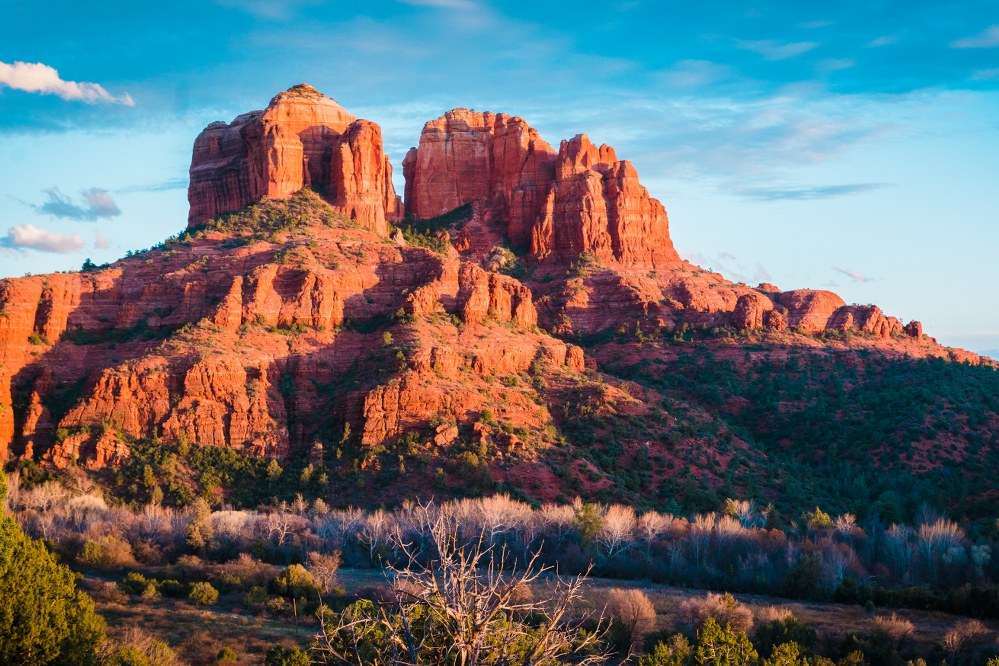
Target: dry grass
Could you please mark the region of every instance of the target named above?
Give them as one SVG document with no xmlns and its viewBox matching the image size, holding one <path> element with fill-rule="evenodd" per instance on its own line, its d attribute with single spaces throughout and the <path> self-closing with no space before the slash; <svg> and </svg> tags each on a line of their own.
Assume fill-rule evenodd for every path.
<svg viewBox="0 0 999 666">
<path fill-rule="evenodd" d="M 272 619 L 253 615 L 245 611 L 234 597 L 223 597 L 217 606 L 209 609 L 198 607 L 184 600 L 125 598 L 125 604 L 98 594 L 95 600 L 97 609 L 107 620 L 110 638 L 122 642 L 130 628 L 138 626 L 147 634 L 168 644 L 185 664 L 215 664 L 218 653 L 224 647 L 235 649 L 240 663 L 262 663 L 266 650 L 275 645 L 291 645 L 308 648 L 315 626 L 304 622 L 298 629 L 292 620 Z M 87 579 L 84 584 L 88 591 L 103 588 L 106 581 Z"/>
<path fill-rule="evenodd" d="M 256 616 L 241 606 L 238 595 L 225 596 L 211 609 L 198 608 L 184 600 L 158 599 L 150 600 L 116 594 L 116 588 L 97 578 L 90 578 L 85 582 L 88 592 L 94 595 L 98 609 L 107 619 L 112 637 L 117 639 L 127 627 L 139 625 L 150 635 L 169 644 L 183 661 L 195 664 L 213 664 L 219 650 L 227 646 L 236 650 L 240 663 L 259 663 L 268 648 L 274 645 L 295 645 L 305 648 L 309 646 L 315 626 L 304 622 L 297 630 L 293 620 Z M 846 633 L 869 633 L 875 620 L 859 606 L 811 602 L 799 602 L 758 595 L 735 595 L 738 605 L 760 624 L 792 614 L 803 622 L 814 627 L 822 641 L 838 642 Z M 654 621 L 643 623 L 643 631 L 671 630 L 684 624 L 683 603 L 704 604 L 705 592 L 644 583 L 594 578 L 590 581 L 585 593 L 582 610 L 600 611 L 607 605 L 611 590 L 637 591 L 650 603 L 655 612 Z M 891 627 L 913 627 L 905 640 L 922 652 L 958 641 L 973 643 L 990 640 L 999 628 L 999 623 L 992 621 L 981 623 L 938 612 L 904 610 L 879 620 Z M 350 594 L 361 592 L 369 596 L 387 588 L 385 576 L 378 570 L 339 569 L 336 582 Z M 981 635 L 979 625 L 988 633 Z"/>
<path fill-rule="evenodd" d="M 793 615 L 792 611 L 788 607 L 784 606 L 769 605 L 757 607 L 752 609 L 753 617 L 758 625 L 763 625 L 774 621 L 778 621 L 782 622 Z"/>
<path fill-rule="evenodd" d="M 871 617 L 861 606 L 830 603 L 795 601 L 759 595 L 740 595 L 734 596 L 758 617 L 757 612 L 770 613 L 764 608 L 776 606 L 786 609 L 801 621 L 814 627 L 821 641 L 837 642 L 850 633 L 862 634 L 871 631 Z M 685 600 L 703 598 L 705 592 L 639 582 L 629 583 L 617 580 L 591 579 L 587 598 L 592 607 L 602 606 L 608 590 L 617 587 L 633 587 L 643 591 L 657 610 L 657 630 L 671 630 L 682 623 L 680 608 Z M 928 652 L 935 646 L 941 644 L 946 634 L 961 617 L 940 612 L 909 610 L 897 611 L 897 616 L 913 622 L 914 632 L 908 640 L 920 651 Z M 999 621 L 988 621 L 983 623 L 993 636 L 999 629 Z"/>
<path fill-rule="evenodd" d="M 748 631 L 753 627 L 754 615 L 751 609 L 742 604 L 730 593 L 718 594 L 709 592 L 705 597 L 685 599 L 680 606 L 680 615 L 684 625 L 698 629 L 710 618 L 714 619 L 722 626 L 728 626 L 737 631 Z"/>
<path fill-rule="evenodd" d="M 915 633 L 915 626 L 912 621 L 900 617 L 894 612 L 889 616 L 878 616 L 873 619 L 872 623 L 874 632 L 885 636 L 892 640 L 897 642 L 910 637 Z"/>
</svg>

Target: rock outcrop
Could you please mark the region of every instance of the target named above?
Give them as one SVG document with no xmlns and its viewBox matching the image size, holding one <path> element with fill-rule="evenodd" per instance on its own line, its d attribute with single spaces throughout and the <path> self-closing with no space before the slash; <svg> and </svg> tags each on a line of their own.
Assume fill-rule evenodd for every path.
<svg viewBox="0 0 999 666">
<path fill-rule="evenodd" d="M 486 215 L 503 227 L 511 245 L 530 249 L 532 259 L 542 263 L 568 265 L 583 255 L 628 266 L 656 267 L 680 262 L 670 239 L 665 208 L 641 185 L 632 163 L 618 160 L 613 149 L 605 145 L 597 147 L 583 134 L 562 142 L 557 153 L 522 118 L 456 109 L 425 125 L 417 148 L 411 149 L 403 164 L 406 187 L 406 215 L 419 219 L 435 217 L 469 203 L 485 203 Z"/>
<path fill-rule="evenodd" d="M 312 187 L 345 216 L 378 233 L 387 234 L 387 223 L 400 217 L 401 205 L 392 185 L 390 161 L 384 153 L 380 127 L 371 121 L 357 119 L 334 101 L 304 83 L 274 97 L 266 109 L 240 115 L 229 124 L 218 122 L 210 124 L 195 141 L 190 171 L 189 200 L 189 226 L 195 227 L 223 213 L 237 210 L 262 199 L 284 199 L 306 187 Z"/>
<path fill-rule="evenodd" d="M 521 118 L 503 114 L 479 113 L 465 109 L 456 109 L 424 125 L 418 148 L 412 148 L 402 164 L 406 182 L 405 197 L 406 214 L 417 219 L 436 217 L 470 202 L 488 203 L 490 215 L 503 221 L 511 242 L 517 246 L 529 246 L 531 232 L 553 179 L 557 153 Z"/>
<path fill-rule="evenodd" d="M 322 442 L 350 438 L 355 449 L 377 451 L 406 436 L 410 445 L 447 447 L 456 442 L 488 441 L 509 451 L 557 441 L 556 423 L 579 405 L 591 410 L 640 400 L 612 390 L 597 364 L 601 342 L 584 349 L 568 342 L 615 338 L 623 353 L 662 353 L 661 342 L 709 338 L 739 329 L 742 337 L 810 347 L 847 343 L 857 333 L 867 347 L 975 363 L 984 361 L 926 338 L 918 321 L 906 325 L 873 306 L 848 305 L 834 293 L 804 289 L 784 292 L 769 283 L 752 288 L 680 261 L 670 239 L 666 210 L 640 183 L 634 167 L 580 134 L 554 150 L 521 118 L 458 109 L 428 123 L 404 163 L 407 215 L 425 220 L 467 205 L 471 219 L 455 232 L 455 246 L 425 241 L 437 251 L 409 244 L 406 233 L 387 238 L 388 223 L 401 215 L 378 125 L 355 117 L 308 86 L 298 86 L 275 97 L 267 109 L 209 126 L 195 141 L 189 194 L 191 235 L 99 270 L 0 280 L 0 464 L 12 456 L 60 467 L 78 463 L 93 470 L 128 459 L 130 442 L 157 437 L 169 442 L 232 448 L 263 456 L 323 455 Z M 295 224 L 274 226 L 264 235 L 245 217 L 246 228 L 202 223 L 262 199 L 288 200 L 274 215 L 293 215 Z M 470 253 L 489 261 L 463 261 Z"/>
<path fill-rule="evenodd" d="M 746 329 L 750 330 L 763 328 L 767 319 L 767 313 L 774 309 L 774 304 L 768 297 L 757 292 L 750 292 L 740 296 L 732 313 L 731 321 L 733 326 L 738 329 Z M 770 318 L 771 324 L 774 319 Z"/>
</svg>

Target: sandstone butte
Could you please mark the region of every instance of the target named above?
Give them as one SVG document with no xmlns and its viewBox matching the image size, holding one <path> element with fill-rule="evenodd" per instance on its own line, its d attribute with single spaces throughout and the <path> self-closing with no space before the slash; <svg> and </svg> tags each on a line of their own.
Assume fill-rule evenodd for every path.
<svg viewBox="0 0 999 666">
<path fill-rule="evenodd" d="M 306 84 L 300 84 L 274 97 L 266 109 L 240 115 L 229 124 L 221 122 L 212 123 L 196 138 L 190 172 L 189 199 L 189 226 L 198 226 L 223 213 L 241 209 L 253 202 L 263 199 L 284 199 L 307 187 L 321 193 L 325 200 L 352 220 L 383 235 L 388 231 L 387 222 L 397 220 L 402 205 L 394 190 L 390 162 L 384 153 L 380 127 L 373 122 L 357 119 L 337 103 Z"/>
<path fill-rule="evenodd" d="M 640 183 L 633 165 L 579 134 L 556 150 L 521 118 L 458 109 L 428 123 L 404 162 L 405 213 L 410 220 L 433 218 L 469 205 L 470 218 L 438 233 L 455 242 L 444 255 L 408 244 L 388 226 L 403 219 L 378 125 L 355 117 L 306 84 L 277 95 L 266 109 L 208 126 L 195 141 L 190 172 L 189 233 L 97 271 L 0 279 L 0 461 L 21 457 L 57 467 L 78 462 L 95 470 L 129 457 L 129 440 L 155 437 L 282 457 L 351 432 L 361 448 L 382 445 L 409 432 L 431 430 L 425 445 L 446 450 L 464 428 L 476 439 L 500 444 L 515 459 L 521 438 L 494 423 L 516 424 L 538 446 L 551 444 L 552 407 L 567 390 L 599 394 L 625 411 L 637 400 L 607 383 L 590 358 L 566 336 L 624 328 L 729 327 L 752 331 L 756 338 L 817 349 L 837 344 L 814 336 L 831 330 L 858 334 L 854 345 L 897 356 L 934 356 L 973 363 L 988 362 L 972 354 L 939 346 L 914 322 L 904 325 L 875 306 L 849 305 L 832 292 L 736 284 L 681 260 L 670 240 L 666 210 Z M 526 271 L 522 281 L 487 269 L 502 247 L 515 248 Z M 219 220 L 254 203 L 256 210 Z M 528 371 L 544 381 L 518 381 Z"/>
</svg>

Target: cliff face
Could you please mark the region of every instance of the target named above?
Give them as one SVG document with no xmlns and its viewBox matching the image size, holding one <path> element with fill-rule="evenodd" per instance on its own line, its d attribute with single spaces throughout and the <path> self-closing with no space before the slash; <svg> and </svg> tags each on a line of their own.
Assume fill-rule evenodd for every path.
<svg viewBox="0 0 999 666">
<path fill-rule="evenodd" d="M 391 180 L 392 167 L 384 153 L 380 127 L 373 122 L 357 119 L 334 101 L 303 83 L 274 97 L 267 108 L 238 116 L 231 124 L 216 122 L 208 126 L 195 141 L 190 171 L 189 200 L 189 226 L 198 226 L 223 213 L 238 210 L 261 199 L 284 199 L 306 187 L 314 188 L 332 205 L 351 219 L 381 234 L 387 233 L 388 223 L 399 217 L 401 206 Z"/>
<path fill-rule="evenodd" d="M 553 149 L 521 118 L 458 109 L 428 123 L 403 164 L 409 221 L 436 218 L 468 204 L 469 218 L 459 227 L 440 231 L 435 252 L 388 234 L 388 223 L 402 217 L 378 125 L 355 117 L 306 85 L 275 96 L 267 109 L 211 125 L 196 139 L 191 166 L 189 235 L 97 271 L 0 280 L 0 462 L 19 457 L 60 468 L 77 462 L 96 470 L 130 457 L 132 442 L 150 439 L 232 448 L 263 456 L 293 457 L 316 446 L 359 451 L 355 472 L 405 457 L 396 446 L 431 470 L 457 446 L 502 462 L 515 485 L 513 469 L 536 469 L 541 451 L 557 451 L 581 420 L 599 418 L 599 436 L 619 418 L 642 420 L 656 414 L 656 427 L 623 448 L 647 450 L 678 418 L 658 411 L 664 396 L 638 393 L 606 371 L 625 359 L 639 367 L 666 369 L 690 339 L 734 357 L 742 342 L 818 354 L 862 348 L 889 357 L 940 358 L 977 364 L 989 362 L 926 338 L 918 321 L 904 325 L 875 306 L 849 305 L 832 292 L 735 283 L 680 260 L 671 242 L 665 208 L 640 184 L 633 165 L 581 134 Z M 491 270 L 507 244 L 519 250 L 513 277 Z M 560 490 L 547 481 L 528 492 L 548 499 Z M 254 212 L 235 212 L 254 202 Z"/>
<path fill-rule="evenodd" d="M 256 455 L 285 457 L 310 446 L 321 433 L 348 429 L 362 446 L 374 446 L 425 427 L 432 418 L 443 418 L 466 430 L 484 408 L 540 429 L 548 420 L 546 401 L 532 385 L 493 385 L 497 377 L 515 376 L 537 367 L 555 375 L 574 375 L 584 367 L 581 349 L 536 330 L 537 316 L 530 290 L 516 280 L 423 249 L 396 245 L 351 220 L 322 221 L 329 206 L 312 193 L 294 195 L 287 229 L 268 241 L 254 240 L 252 228 L 224 233 L 211 229 L 97 272 L 0 280 L 0 453 L 63 467 L 76 461 L 93 469 L 120 462 L 130 454 L 126 442 L 159 435 L 165 440 L 235 448 Z M 280 213 L 282 203 L 266 209 L 272 218 Z M 307 225 L 298 225 L 304 210 L 312 212 Z"/>
<path fill-rule="evenodd" d="M 406 186 L 405 210 L 408 216 L 418 219 L 432 218 L 469 203 L 483 203 L 481 215 L 498 224 L 512 245 L 530 249 L 531 259 L 544 264 L 566 265 L 585 255 L 630 266 L 657 267 L 680 261 L 670 239 L 665 208 L 639 183 L 637 172 L 628 161 L 619 161 L 610 146 L 595 147 L 584 134 L 562 143 L 557 153 L 520 117 L 456 109 L 425 125 L 417 148 L 411 149 L 403 164 Z"/>
</svg>

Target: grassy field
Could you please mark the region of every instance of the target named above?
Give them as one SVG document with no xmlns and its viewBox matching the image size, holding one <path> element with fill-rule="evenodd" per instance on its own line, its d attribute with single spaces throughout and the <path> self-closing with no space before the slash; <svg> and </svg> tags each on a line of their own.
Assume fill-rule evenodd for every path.
<svg viewBox="0 0 999 666">
<path fill-rule="evenodd" d="M 871 631 L 873 616 L 861 606 L 814 602 L 805 602 L 760 595 L 733 595 L 742 603 L 751 609 L 755 618 L 765 608 L 775 606 L 787 608 L 799 619 L 815 628 L 819 637 L 819 645 L 835 645 L 846 635 L 853 632 L 860 633 Z M 599 604 L 606 591 L 612 588 L 633 588 L 642 590 L 652 602 L 657 612 L 658 630 L 669 630 L 678 623 L 678 608 L 687 599 L 705 596 L 705 591 L 684 589 L 646 583 L 604 579 L 592 579 L 586 599 L 590 604 Z M 911 621 L 916 629 L 912 641 L 918 651 L 923 652 L 940 643 L 946 631 L 965 618 L 937 612 L 902 609 L 878 609 L 878 614 L 896 613 L 899 617 Z M 999 622 L 985 621 L 985 625 L 991 630 L 994 637 L 999 631 Z"/>
<path fill-rule="evenodd" d="M 216 655 L 224 647 L 235 649 L 241 663 L 261 663 L 268 648 L 274 645 L 308 647 L 318 627 L 313 619 L 301 616 L 297 625 L 292 615 L 250 611 L 242 602 L 242 593 L 223 595 L 212 607 L 198 607 L 186 599 L 144 598 L 126 595 L 117 591 L 109 579 L 89 575 L 84 581 L 85 588 L 94 596 L 99 612 L 107 619 L 111 636 L 121 635 L 131 627 L 137 627 L 170 645 L 184 663 L 197 664 L 216 664 Z M 820 649 L 835 646 L 846 634 L 871 631 L 873 616 L 860 606 L 825 603 L 810 603 L 758 595 L 735 595 L 757 616 L 771 606 L 787 607 L 796 617 L 817 629 Z M 594 578 L 589 582 L 583 603 L 593 609 L 601 608 L 611 588 L 638 588 L 647 595 L 657 610 L 657 630 L 671 630 L 679 621 L 679 610 L 684 601 L 705 596 L 705 592 L 637 582 Z M 936 612 L 879 609 L 880 614 L 894 612 L 913 623 L 916 631 L 911 640 L 918 652 L 927 653 L 941 641 L 946 631 L 963 618 Z M 337 579 L 348 595 L 367 594 L 374 588 L 385 588 L 386 580 L 381 571 L 366 569 L 341 569 Z M 991 641 L 999 632 L 999 622 L 985 622 L 992 634 Z"/>
</svg>

